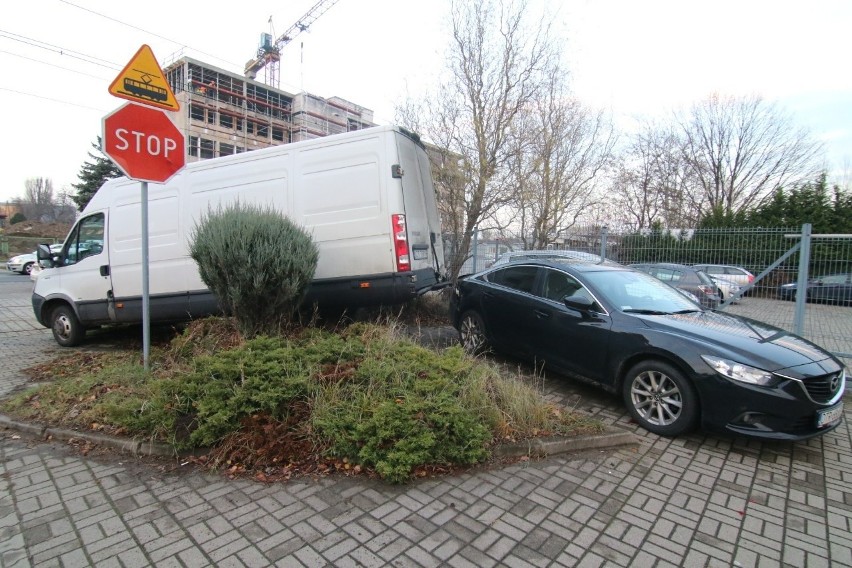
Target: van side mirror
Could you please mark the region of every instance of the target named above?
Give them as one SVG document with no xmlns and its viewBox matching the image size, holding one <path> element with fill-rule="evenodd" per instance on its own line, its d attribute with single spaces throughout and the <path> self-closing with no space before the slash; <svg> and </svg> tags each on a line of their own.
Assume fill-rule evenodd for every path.
<svg viewBox="0 0 852 568">
<path fill-rule="evenodd" d="M 50 244 L 42 243 L 37 245 L 36 253 L 39 264 L 45 267 L 50 268 L 54 267 L 55 263 L 53 255 L 50 249 Z"/>
</svg>

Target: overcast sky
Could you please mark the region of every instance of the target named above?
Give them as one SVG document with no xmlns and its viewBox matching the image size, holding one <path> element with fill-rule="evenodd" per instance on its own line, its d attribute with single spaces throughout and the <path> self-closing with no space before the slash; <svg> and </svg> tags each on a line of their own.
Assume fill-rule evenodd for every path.
<svg viewBox="0 0 852 568">
<path fill-rule="evenodd" d="M 631 117 L 661 116 L 715 92 L 737 95 L 757 94 L 780 105 L 828 147 L 826 167 L 837 174 L 852 169 L 852 77 L 847 36 L 852 25 L 852 1 L 722 0 L 699 2 L 684 0 L 566 0 L 547 3 L 559 12 L 554 22 L 569 59 L 574 92 L 585 103 L 611 110 L 620 124 L 627 125 Z M 71 188 L 101 128 L 102 118 L 125 102 L 108 94 L 108 86 L 143 43 L 150 46 L 162 67 L 184 54 L 239 74 L 254 55 L 261 32 L 280 34 L 317 2 L 308 0 L 208 3 L 167 1 L 119 2 L 112 0 L 29 0 L 0 7 L 0 107 L 5 111 L 0 136 L 0 201 L 23 195 L 26 178 L 51 178 L 56 192 Z M 434 85 L 443 66 L 447 26 L 447 0 L 341 0 L 284 49 L 281 65 L 281 88 L 295 93 L 304 90 L 326 97 L 338 96 L 374 110 L 376 123 L 392 123 L 394 105 L 408 93 L 415 95 Z"/>
</svg>

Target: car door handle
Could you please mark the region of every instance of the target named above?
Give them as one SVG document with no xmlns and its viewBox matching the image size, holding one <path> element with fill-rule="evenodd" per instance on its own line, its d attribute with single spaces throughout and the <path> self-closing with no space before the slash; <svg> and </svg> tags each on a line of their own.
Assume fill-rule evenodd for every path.
<svg viewBox="0 0 852 568">
<path fill-rule="evenodd" d="M 539 309 L 534 310 L 534 312 L 537 317 L 541 319 L 549 319 L 552 315 L 550 311 L 543 310 Z"/>
<path fill-rule="evenodd" d="M 101 265 L 100 268 L 100 275 L 106 277 L 104 276 L 109 276 L 110 272 L 109 267 L 109 265 Z"/>
</svg>

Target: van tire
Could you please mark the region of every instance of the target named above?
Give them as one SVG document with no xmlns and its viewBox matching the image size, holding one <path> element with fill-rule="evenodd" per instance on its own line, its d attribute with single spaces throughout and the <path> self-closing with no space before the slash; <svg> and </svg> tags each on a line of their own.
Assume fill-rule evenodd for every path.
<svg viewBox="0 0 852 568">
<path fill-rule="evenodd" d="M 52 332 L 55 339 L 58 344 L 63 347 L 71 347 L 79 345 L 83 341 L 85 334 L 85 330 L 71 307 L 66 305 L 59 305 L 51 313 L 50 319 Z"/>
</svg>

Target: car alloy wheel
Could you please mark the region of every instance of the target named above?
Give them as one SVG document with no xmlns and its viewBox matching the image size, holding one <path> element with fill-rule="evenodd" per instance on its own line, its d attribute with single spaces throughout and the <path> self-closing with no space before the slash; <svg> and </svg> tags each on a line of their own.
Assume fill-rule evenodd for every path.
<svg viewBox="0 0 852 568">
<path fill-rule="evenodd" d="M 666 436 L 674 436 L 688 432 L 694 428 L 698 417 L 698 400 L 690 383 L 673 367 L 660 361 L 647 361 L 634 366 L 627 375 L 623 388 L 624 400 L 631 414 L 638 423 L 649 431 Z"/>
<path fill-rule="evenodd" d="M 459 330 L 460 341 L 466 352 L 473 354 L 478 354 L 484 352 L 487 348 L 488 344 L 484 324 L 480 316 L 476 312 L 468 311 L 463 314 L 460 321 Z"/>
</svg>

